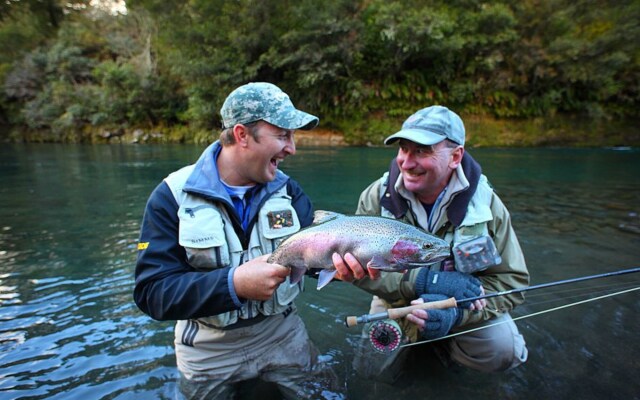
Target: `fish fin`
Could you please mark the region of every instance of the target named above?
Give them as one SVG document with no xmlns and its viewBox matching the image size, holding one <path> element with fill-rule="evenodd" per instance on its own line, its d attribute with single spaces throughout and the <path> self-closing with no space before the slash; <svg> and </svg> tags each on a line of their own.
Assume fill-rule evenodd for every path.
<svg viewBox="0 0 640 400">
<path fill-rule="evenodd" d="M 332 281 L 337 272 L 338 271 L 334 269 L 332 270 L 326 269 L 322 269 L 324 270 L 321 270 L 318 277 L 318 281 L 317 290 L 321 289 Z"/>
<path fill-rule="evenodd" d="M 314 213 L 314 217 L 313 224 L 316 225 L 327 222 L 333 219 L 343 216 L 344 215 L 336 212 L 323 210 L 316 210 Z"/>
<path fill-rule="evenodd" d="M 295 265 L 291 266 L 291 270 L 289 278 L 290 280 L 291 285 L 294 285 L 301 281 L 302 278 L 307 270 L 307 268 L 303 266 L 299 266 Z"/>
<path fill-rule="evenodd" d="M 367 265 L 367 267 L 368 267 L 379 270 L 386 271 L 392 271 L 396 269 L 383 257 L 379 255 L 374 255 L 371 260 Z"/>
</svg>

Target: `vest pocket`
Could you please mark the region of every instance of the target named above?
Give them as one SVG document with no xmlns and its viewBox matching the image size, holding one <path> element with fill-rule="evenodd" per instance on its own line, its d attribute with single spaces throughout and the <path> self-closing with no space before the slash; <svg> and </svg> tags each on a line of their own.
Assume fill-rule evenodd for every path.
<svg viewBox="0 0 640 400">
<path fill-rule="evenodd" d="M 291 203 L 290 197 L 285 196 L 281 197 L 275 197 L 267 201 L 260 211 L 258 223 L 261 236 L 260 241 L 265 252 L 273 252 L 285 238 L 299 231 L 301 227 L 297 214 Z"/>
<path fill-rule="evenodd" d="M 179 220 L 179 244 L 185 248 L 187 255 L 187 260 L 190 265 L 197 269 L 204 270 L 209 270 L 229 266 L 230 262 L 229 249 L 225 239 L 224 228 L 224 222 L 218 210 L 210 204 L 201 204 L 194 206 L 181 206 L 178 212 Z"/>
</svg>

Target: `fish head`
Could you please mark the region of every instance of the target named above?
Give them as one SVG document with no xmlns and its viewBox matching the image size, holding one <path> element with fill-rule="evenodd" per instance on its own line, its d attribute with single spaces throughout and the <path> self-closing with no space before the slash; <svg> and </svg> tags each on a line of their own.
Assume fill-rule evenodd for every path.
<svg viewBox="0 0 640 400">
<path fill-rule="evenodd" d="M 434 236 L 426 237 L 402 237 L 397 240 L 391 251 L 391 255 L 400 269 L 407 269 L 429 265 L 439 262 L 451 256 L 451 249 L 449 243 L 441 239 Z"/>
</svg>

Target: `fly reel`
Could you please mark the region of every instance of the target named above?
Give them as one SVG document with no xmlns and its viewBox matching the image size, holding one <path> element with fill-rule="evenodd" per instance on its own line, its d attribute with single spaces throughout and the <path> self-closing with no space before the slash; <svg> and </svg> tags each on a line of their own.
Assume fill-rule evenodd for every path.
<svg viewBox="0 0 640 400">
<path fill-rule="evenodd" d="M 376 321 L 369 327 L 368 334 L 370 342 L 375 351 L 384 354 L 388 354 L 396 350 L 400 347 L 402 336 L 402 332 L 397 322 L 393 320 L 388 319 L 386 320 Z"/>
</svg>

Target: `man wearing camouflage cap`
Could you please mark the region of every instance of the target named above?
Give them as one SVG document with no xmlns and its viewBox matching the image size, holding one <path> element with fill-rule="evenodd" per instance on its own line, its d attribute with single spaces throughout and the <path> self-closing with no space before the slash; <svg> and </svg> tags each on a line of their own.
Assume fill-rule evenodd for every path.
<svg viewBox="0 0 640 400">
<path fill-rule="evenodd" d="M 267 263 L 268 256 L 283 238 L 312 223 L 313 206 L 298 184 L 278 169 L 279 163 L 296 152 L 293 134 L 296 129 L 313 129 L 318 123 L 318 118 L 295 108 L 287 95 L 276 86 L 269 83 L 248 83 L 231 92 L 221 108 L 223 129 L 218 140 L 206 149 L 196 163 L 170 174 L 152 193 L 147 204 L 141 229 L 134 295 L 137 306 L 156 320 L 177 320 L 174 340 L 182 394 L 188 398 L 233 399 L 239 382 L 257 379 L 275 383 L 286 398 L 317 398 L 320 390 L 328 394 L 336 390 L 335 376 L 329 368 L 317 362 L 317 354 L 293 302 L 302 289 L 302 282 L 291 286 L 288 267 Z"/>
<path fill-rule="evenodd" d="M 486 291 L 490 293 L 525 287 L 529 284 L 529 273 L 507 209 L 489 184 L 479 165 L 465 150 L 465 129 L 461 118 L 448 108 L 436 105 L 419 110 L 405 121 L 401 130 L 385 139 L 384 144 L 398 143 L 398 152 L 388 171 L 361 193 L 357 209 L 358 214 L 380 215 L 405 221 L 450 242 L 457 257 L 428 267 L 412 269 L 407 274 L 379 273 L 372 269 L 366 270 L 350 255 L 334 258 L 339 278 L 353 281 L 356 285 L 379 297 L 373 297 L 371 314 L 382 311 L 392 303 L 394 307 L 454 297 L 458 300 L 480 296 Z M 486 372 L 504 371 L 522 364 L 527 358 L 527 349 L 523 338 L 508 312 L 524 301 L 523 294 L 510 294 L 442 310 L 416 310 L 405 319 L 403 327 L 406 340 L 415 341 L 419 336 L 427 340 L 439 339 L 449 334 L 478 329 L 433 344 L 434 349 L 446 363 L 454 362 L 470 368 Z M 394 376 L 401 363 L 392 364 L 395 359 L 402 360 L 408 351 L 430 346 L 408 347 L 383 360 L 372 361 L 372 351 L 363 353 L 358 371 L 387 378 Z M 472 249 L 459 253 L 455 249 Z"/>
</svg>

